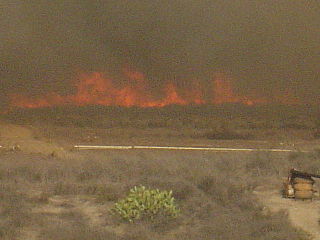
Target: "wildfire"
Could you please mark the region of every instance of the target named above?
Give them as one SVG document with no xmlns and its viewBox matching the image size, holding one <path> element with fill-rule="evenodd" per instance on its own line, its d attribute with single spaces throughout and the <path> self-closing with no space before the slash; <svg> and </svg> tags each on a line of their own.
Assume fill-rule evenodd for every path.
<svg viewBox="0 0 320 240">
<path fill-rule="evenodd" d="M 223 74 L 217 74 L 213 79 L 211 99 L 205 96 L 204 88 L 199 82 L 194 81 L 189 89 L 178 88 L 173 82 L 166 82 L 161 90 L 163 96 L 156 96 L 152 95 L 144 74 L 136 71 L 130 71 L 126 69 L 123 75 L 127 82 L 120 86 L 116 85 L 112 79 L 101 73 L 96 72 L 89 75 L 82 75 L 75 85 L 75 93 L 65 96 L 52 92 L 40 97 L 35 97 L 19 94 L 13 94 L 9 96 L 10 100 L 11 106 L 21 108 L 37 108 L 68 105 L 82 106 L 89 105 L 120 106 L 127 107 L 137 106 L 138 107 L 162 107 L 170 105 L 193 105 L 214 104 L 237 103 L 248 105 L 252 105 L 264 103 L 268 103 L 267 99 L 261 99 L 254 97 L 242 96 L 235 94 L 233 89 L 232 80 Z M 298 99 L 292 97 L 289 91 L 284 98 L 278 99 L 278 102 L 288 104 L 292 103 L 295 104 L 299 103 Z"/>
<path fill-rule="evenodd" d="M 235 103 L 239 103 L 251 106 L 251 105 L 260 104 L 265 104 L 269 102 L 266 99 L 255 97 L 244 96 L 238 95 L 234 92 L 232 83 L 232 79 L 227 77 L 223 74 L 217 74 L 214 79 L 213 99 L 212 102 L 214 104 Z"/>
</svg>

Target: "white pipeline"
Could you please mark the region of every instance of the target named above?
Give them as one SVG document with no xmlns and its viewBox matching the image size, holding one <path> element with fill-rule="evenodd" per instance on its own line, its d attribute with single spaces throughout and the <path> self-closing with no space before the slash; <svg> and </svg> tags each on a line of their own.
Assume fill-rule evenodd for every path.
<svg viewBox="0 0 320 240">
<path fill-rule="evenodd" d="M 286 149 L 264 149 L 242 148 L 235 148 L 203 147 L 199 147 L 177 146 L 111 146 L 113 145 L 105 146 L 79 145 L 75 145 L 74 148 L 80 150 L 124 150 L 141 149 L 145 149 L 166 150 L 188 150 L 209 151 L 220 151 L 224 152 L 228 151 L 259 152 L 259 151 L 266 152 L 304 152 L 302 151 Z"/>
</svg>

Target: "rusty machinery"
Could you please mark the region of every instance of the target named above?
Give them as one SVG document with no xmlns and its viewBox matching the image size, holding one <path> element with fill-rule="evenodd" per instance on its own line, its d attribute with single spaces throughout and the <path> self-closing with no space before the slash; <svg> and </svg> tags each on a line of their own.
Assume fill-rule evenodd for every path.
<svg viewBox="0 0 320 240">
<path fill-rule="evenodd" d="M 313 199 L 315 191 L 314 188 L 314 184 L 315 182 L 313 178 L 320 178 L 320 175 L 308 173 L 300 171 L 297 170 L 293 168 L 294 169 L 290 169 L 289 174 L 285 182 L 284 183 L 284 196 L 288 198 L 301 199 Z"/>
</svg>

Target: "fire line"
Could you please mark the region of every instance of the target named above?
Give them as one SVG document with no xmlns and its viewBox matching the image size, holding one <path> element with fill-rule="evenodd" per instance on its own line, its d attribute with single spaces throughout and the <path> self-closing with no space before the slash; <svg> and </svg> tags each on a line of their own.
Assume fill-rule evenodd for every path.
<svg viewBox="0 0 320 240">
<path fill-rule="evenodd" d="M 212 76 L 211 85 L 208 89 L 195 79 L 189 81 L 191 85 L 184 87 L 178 87 L 176 82 L 168 80 L 158 89 L 159 96 L 151 91 L 151 87 L 148 80 L 142 72 L 125 70 L 122 77 L 126 79 L 125 83 L 118 85 L 116 80 L 100 72 L 96 72 L 80 76 L 78 80 L 73 84 L 74 93 L 65 95 L 61 95 L 55 92 L 49 92 L 43 95 L 35 96 L 19 93 L 11 94 L 8 96 L 9 106 L 16 108 L 42 108 L 67 105 L 72 106 L 83 106 L 94 105 L 109 106 L 132 107 L 164 107 L 170 105 L 179 105 L 183 106 L 190 105 L 201 105 L 238 104 L 251 105 L 272 103 L 273 100 L 257 96 L 257 94 L 251 93 L 248 95 L 237 94 L 234 90 L 233 86 L 234 82 L 228 75 L 220 73 Z M 300 102 L 290 91 L 282 97 L 274 97 L 275 102 L 283 104 L 299 104 Z"/>
</svg>

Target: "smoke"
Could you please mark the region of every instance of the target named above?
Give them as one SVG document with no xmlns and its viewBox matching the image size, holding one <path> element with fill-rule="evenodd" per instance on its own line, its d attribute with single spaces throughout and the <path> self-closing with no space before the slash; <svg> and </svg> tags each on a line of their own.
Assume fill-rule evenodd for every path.
<svg viewBox="0 0 320 240">
<path fill-rule="evenodd" d="M 104 71 L 118 81 L 122 81 L 120 73 L 122 66 L 130 66 L 144 73 L 155 90 L 169 79 L 181 85 L 186 85 L 194 79 L 208 84 L 215 72 L 225 72 L 237 81 L 237 88 L 239 92 L 253 91 L 265 96 L 272 95 L 274 91 L 285 92 L 288 87 L 300 97 L 315 98 L 320 89 L 319 76 L 320 48 L 319 42 L 320 36 L 320 6 L 317 0 L 264 0 L 260 1 L 244 0 L 120 0 L 71 0 L 67 1 L 23 0 L 0 0 L 0 95 L 5 96 L 9 93 L 25 92 L 40 95 L 49 90 L 67 94 L 74 90 L 69 86 L 80 72 Z"/>
</svg>

